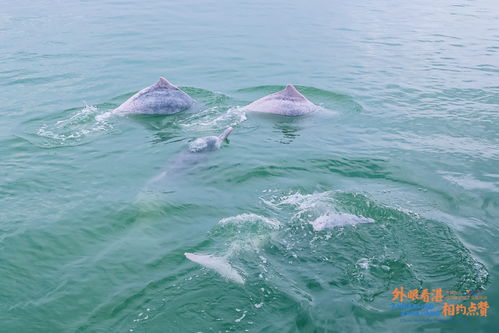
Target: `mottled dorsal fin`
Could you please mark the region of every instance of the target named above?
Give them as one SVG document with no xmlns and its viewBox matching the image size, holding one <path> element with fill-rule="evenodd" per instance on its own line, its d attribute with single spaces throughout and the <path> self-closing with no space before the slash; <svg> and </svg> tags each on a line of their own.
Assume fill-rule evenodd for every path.
<svg viewBox="0 0 499 333">
<path fill-rule="evenodd" d="M 161 76 L 159 80 L 155 85 L 156 87 L 167 88 L 178 88 L 169 82 L 169 81 L 162 77 Z"/>
<path fill-rule="evenodd" d="M 306 97 L 301 94 L 293 85 L 289 84 L 288 84 L 285 89 L 279 92 L 279 93 L 281 96 L 289 98 L 302 99 L 306 100 Z"/>
</svg>

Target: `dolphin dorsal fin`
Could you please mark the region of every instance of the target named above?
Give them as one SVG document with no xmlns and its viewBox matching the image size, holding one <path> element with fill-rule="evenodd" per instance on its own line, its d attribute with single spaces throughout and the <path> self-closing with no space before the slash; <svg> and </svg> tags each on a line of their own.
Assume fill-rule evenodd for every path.
<svg viewBox="0 0 499 333">
<path fill-rule="evenodd" d="M 157 87 L 166 88 L 176 88 L 176 87 L 163 77 L 160 77 L 159 81 L 156 84 Z"/>
<path fill-rule="evenodd" d="M 283 96 L 291 98 L 306 99 L 293 85 L 289 84 L 288 84 L 285 89 L 281 91 L 281 93 Z"/>
</svg>

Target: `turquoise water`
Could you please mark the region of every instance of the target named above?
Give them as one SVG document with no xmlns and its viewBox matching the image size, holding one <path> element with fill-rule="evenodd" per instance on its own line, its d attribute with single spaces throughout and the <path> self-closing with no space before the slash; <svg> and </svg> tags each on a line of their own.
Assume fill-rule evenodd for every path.
<svg viewBox="0 0 499 333">
<path fill-rule="evenodd" d="M 496 332 L 499 294 L 498 208 L 499 204 L 499 6 L 493 1 L 342 2 L 234 1 L 19 1 L 3 4 L 0 18 L 0 332 L 400 332 Z M 488 317 L 455 317 L 449 321 L 407 321 L 392 307 L 392 290 L 401 286 L 408 289 L 480 290 L 490 303 Z M 198 112 L 169 116 L 116 116 L 108 113 L 134 93 L 156 81 L 162 75 L 181 87 L 203 105 Z M 268 117 L 244 114 L 239 107 L 282 88 L 291 82 L 312 101 L 330 111 L 301 118 Z M 177 164 L 190 142 L 202 136 L 218 134 L 229 125 L 235 130 L 221 149 L 187 164 Z M 201 255 L 199 262 L 186 259 L 185 252 Z"/>
</svg>

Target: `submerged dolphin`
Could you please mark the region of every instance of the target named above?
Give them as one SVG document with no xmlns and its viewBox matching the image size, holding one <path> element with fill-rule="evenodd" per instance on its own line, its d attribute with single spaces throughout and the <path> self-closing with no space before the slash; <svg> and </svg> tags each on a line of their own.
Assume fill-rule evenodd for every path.
<svg viewBox="0 0 499 333">
<path fill-rule="evenodd" d="M 320 108 L 307 99 L 307 98 L 297 91 L 293 85 L 287 85 L 286 88 L 278 92 L 268 95 L 257 100 L 242 108 L 244 111 L 250 111 L 268 113 L 290 116 L 304 115 Z"/>
<path fill-rule="evenodd" d="M 166 80 L 165 78 L 161 77 L 158 82 L 148 87 L 143 89 L 131 97 L 113 111 L 120 113 L 149 114 L 171 114 L 186 110 L 192 107 L 195 102 L 190 96 Z"/>
<path fill-rule="evenodd" d="M 168 163 L 168 165 L 160 174 L 149 181 L 146 187 L 150 189 L 164 186 L 164 182 L 172 178 L 171 176 L 191 170 L 194 167 L 205 157 L 207 152 L 213 151 L 219 149 L 225 139 L 229 136 L 233 129 L 232 127 L 228 127 L 224 132 L 217 136 L 208 136 L 197 139 L 190 144 L 188 150 L 181 153 Z"/>
</svg>

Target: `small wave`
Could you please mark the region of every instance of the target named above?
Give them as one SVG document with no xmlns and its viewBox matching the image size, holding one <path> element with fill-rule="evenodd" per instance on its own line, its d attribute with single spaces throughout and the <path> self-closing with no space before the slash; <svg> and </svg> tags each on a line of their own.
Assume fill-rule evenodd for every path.
<svg viewBox="0 0 499 333">
<path fill-rule="evenodd" d="M 361 216 L 343 211 L 346 209 L 334 198 L 335 192 L 331 191 L 309 194 L 294 193 L 281 197 L 275 196 L 269 200 L 262 199 L 265 204 L 275 209 L 281 210 L 287 207 L 291 208 L 290 212 L 292 213 L 291 221 L 302 223 L 307 223 L 311 225 L 315 231 L 321 231 L 327 229 L 331 229 L 338 226 L 355 225 L 361 223 L 367 223 L 374 222 L 374 219 Z"/>
<path fill-rule="evenodd" d="M 272 233 L 280 229 L 282 224 L 279 220 L 251 213 L 245 213 L 238 215 L 221 219 L 212 231 L 211 236 L 212 240 L 219 244 L 223 243 L 223 248 L 219 249 L 225 256 L 232 256 L 243 253 L 258 253 L 263 246 L 269 239 Z"/>
<path fill-rule="evenodd" d="M 493 192 L 499 188 L 499 182 L 495 181 L 486 181 L 480 180 L 470 174 L 464 174 L 452 172 L 441 171 L 437 173 L 441 174 L 443 178 L 467 190 L 485 190 Z"/>
<path fill-rule="evenodd" d="M 226 128 L 230 126 L 234 127 L 245 121 L 247 119 L 244 111 L 237 107 L 231 108 L 224 112 L 224 108 L 216 107 L 213 107 L 200 111 L 185 119 L 179 124 L 181 127 L 189 129 L 194 128 L 198 130 L 205 130 Z"/>
<path fill-rule="evenodd" d="M 263 225 L 267 226 L 273 229 L 277 229 L 281 226 L 281 222 L 275 219 L 267 218 L 256 214 L 250 213 L 245 213 L 235 216 L 221 219 L 218 223 L 221 225 L 235 224 L 233 225 L 242 224 L 250 224 L 250 223 L 254 224 L 263 223 Z"/>
<path fill-rule="evenodd" d="M 225 278 L 232 281 L 240 284 L 244 284 L 245 280 L 230 264 L 225 258 L 209 255 L 190 253 L 187 252 L 183 254 L 187 257 L 186 258 L 216 272 Z"/>
<path fill-rule="evenodd" d="M 337 226 L 351 225 L 355 225 L 361 223 L 371 223 L 376 222 L 370 218 L 366 218 L 346 213 L 329 213 L 319 217 L 310 223 L 315 231 L 321 231 L 327 229 L 333 228 Z"/>
<path fill-rule="evenodd" d="M 267 203 L 275 207 L 285 206 L 287 205 L 296 207 L 300 210 L 305 210 L 317 208 L 322 208 L 326 205 L 331 202 L 332 191 L 328 191 L 324 192 L 320 192 L 311 194 L 302 194 L 298 192 L 287 195 L 280 197 L 274 196 L 271 201 L 267 201 Z"/>
<path fill-rule="evenodd" d="M 109 120 L 112 114 L 108 112 L 101 113 L 96 107 L 87 105 L 83 109 L 79 110 L 66 119 L 59 120 L 53 124 L 44 124 L 36 131 L 36 135 L 40 138 L 48 140 L 41 144 L 44 146 L 67 146 L 79 144 L 83 141 L 93 136 L 113 130 L 113 127 Z"/>
</svg>

